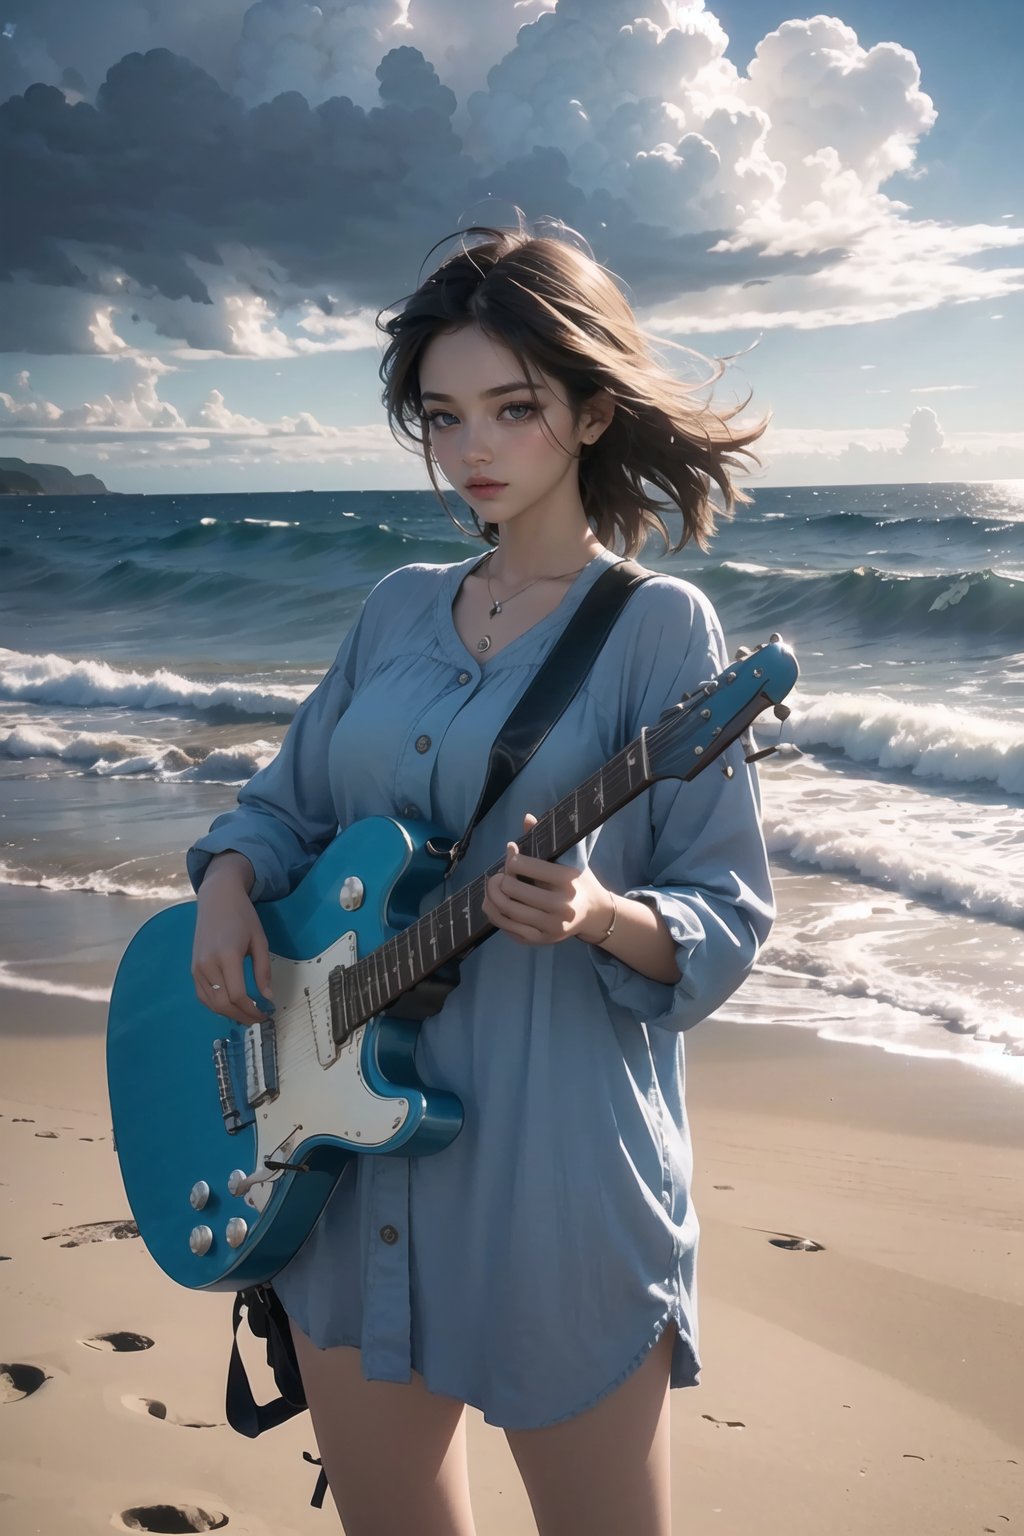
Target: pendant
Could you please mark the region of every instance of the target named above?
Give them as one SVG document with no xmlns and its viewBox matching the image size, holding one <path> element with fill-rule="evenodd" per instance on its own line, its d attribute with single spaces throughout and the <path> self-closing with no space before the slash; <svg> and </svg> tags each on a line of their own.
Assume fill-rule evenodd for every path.
<svg viewBox="0 0 1024 1536">
<path fill-rule="evenodd" d="M 499 615 L 502 611 L 502 606 L 500 601 L 496 601 L 489 611 L 489 616 L 493 618 L 494 616 Z"/>
<path fill-rule="evenodd" d="M 491 637 L 486 635 L 477 642 L 476 648 L 478 652 L 486 652 L 491 647 Z"/>
</svg>

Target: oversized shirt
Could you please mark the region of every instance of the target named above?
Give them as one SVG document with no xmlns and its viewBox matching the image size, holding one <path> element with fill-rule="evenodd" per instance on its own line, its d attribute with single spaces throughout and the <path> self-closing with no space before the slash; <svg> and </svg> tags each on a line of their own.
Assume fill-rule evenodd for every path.
<svg viewBox="0 0 1024 1536">
<path fill-rule="evenodd" d="M 608 890 L 651 904 L 671 932 L 681 979 L 673 985 L 649 978 L 581 938 L 527 946 L 499 929 L 467 956 L 441 1010 L 420 1024 L 414 1060 L 424 1082 L 456 1093 L 465 1122 L 450 1146 L 425 1156 L 353 1156 L 310 1239 L 273 1281 L 286 1309 L 317 1346 L 358 1346 L 364 1378 L 404 1382 L 417 1370 L 429 1389 L 477 1406 L 489 1422 L 512 1430 L 545 1426 L 586 1410 L 637 1369 L 667 1325 L 676 1324 L 671 1386 L 695 1385 L 700 1370 L 695 1272 L 699 1227 L 691 1199 L 692 1154 L 684 1097 L 684 1032 L 721 1004 L 746 976 L 775 916 L 755 780 L 737 742 L 693 781 L 658 780 L 560 859 L 576 869 L 588 865 Z M 480 560 L 399 567 L 374 585 L 328 673 L 296 711 L 277 756 L 238 793 L 238 808 L 221 815 L 188 853 L 188 871 L 196 890 L 213 854 L 235 848 L 253 863 L 253 901 L 280 898 L 296 885 L 340 827 L 379 814 L 431 820 L 456 838 L 476 809 L 492 742 L 584 596 L 617 555 L 605 549 L 576 577 L 556 609 L 482 663 L 460 640 L 451 612 L 461 581 Z M 508 839 L 521 840 L 525 812 L 540 817 L 674 704 L 728 664 L 721 629 L 711 604 L 692 584 L 658 573 L 632 593 L 579 693 L 526 766 L 480 823 L 450 881 L 422 902 L 421 913 L 504 858 Z"/>
</svg>

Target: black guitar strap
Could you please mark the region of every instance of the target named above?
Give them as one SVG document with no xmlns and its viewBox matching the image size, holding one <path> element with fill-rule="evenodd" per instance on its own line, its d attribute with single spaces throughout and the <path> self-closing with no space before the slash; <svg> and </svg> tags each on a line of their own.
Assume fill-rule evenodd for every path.
<svg viewBox="0 0 1024 1536">
<path fill-rule="evenodd" d="M 467 852 L 473 830 L 517 776 L 581 688 L 613 626 L 633 591 L 654 575 L 629 558 L 610 566 L 591 587 L 521 699 L 507 718 L 492 747 L 483 789 L 467 829 L 451 850 L 448 876 Z"/>
</svg>

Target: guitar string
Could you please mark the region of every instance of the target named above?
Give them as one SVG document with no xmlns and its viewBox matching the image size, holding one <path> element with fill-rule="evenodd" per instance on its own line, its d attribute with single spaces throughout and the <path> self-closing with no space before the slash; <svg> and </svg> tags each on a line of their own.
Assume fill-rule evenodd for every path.
<svg viewBox="0 0 1024 1536">
<path fill-rule="evenodd" d="M 329 979 L 309 990 L 308 1000 L 304 993 L 301 1002 L 305 1040 L 296 1050 L 288 1052 L 290 1069 L 301 1068 L 319 1059 L 315 1040 L 308 1032 L 307 1006 L 309 1010 L 329 1008 Z M 602 771 L 606 786 L 613 798 L 621 789 L 630 787 L 629 763 L 626 756 L 634 743 L 630 742 Z M 445 899 L 453 901 L 456 897 L 474 900 L 472 894 L 475 888 L 484 884 L 491 875 L 502 872 L 504 860 L 490 867 L 466 886 Z M 647 728 L 649 740 L 662 730 L 661 726 Z M 417 921 L 429 922 L 432 914 L 428 912 L 408 926 L 413 927 Z M 400 938 L 405 929 L 392 936 L 376 949 L 381 949 L 393 939 Z M 360 960 L 368 960 L 375 951 L 371 951 Z M 370 1022 L 375 1015 L 371 1015 L 364 1023 Z M 441 934 L 436 936 L 441 942 Z M 479 893 L 482 900 L 482 888 Z"/>
<path fill-rule="evenodd" d="M 623 788 L 630 788 L 628 754 L 634 742 L 630 742 L 598 773 L 605 776 L 606 783 L 613 797 Z M 289 1070 L 300 1069 L 319 1059 L 315 1038 L 309 1032 L 296 1050 L 287 1052 Z M 680 719 L 685 719 L 685 714 L 647 728 L 646 742 L 656 749 L 666 736 L 677 730 Z M 302 1002 L 307 1004 L 309 1010 L 320 1010 L 326 1005 L 329 1012 L 329 978 L 328 981 L 310 989 L 307 1000 L 304 992 Z M 500 861 L 478 876 L 464 888 L 445 899 L 452 902 L 456 896 L 469 898 L 475 887 L 503 869 L 504 861 Z M 372 954 L 382 949 L 393 940 L 400 938 L 401 934 L 410 931 L 406 929 L 392 935 L 374 950 L 357 959 L 354 964 L 369 960 Z M 371 1022 L 373 1018 L 380 1015 L 370 1015 L 353 1033 L 349 1040 L 341 1049 L 346 1049 L 365 1024 Z M 417 919 L 408 927 L 413 928 L 417 922 L 428 922 L 432 914 L 428 912 Z M 278 1058 L 282 1054 L 280 1047 L 282 1042 L 278 1039 Z M 651 790 L 656 780 L 646 787 Z M 437 910 L 445 903 L 441 902 L 433 911 Z M 281 1025 L 278 1024 L 278 1034 L 282 1033 Z M 307 1008 L 303 1007 L 304 1019 Z M 292 1023 L 288 1019 L 284 1025 Z M 387 1016 L 382 1007 L 381 1013 Z M 399 967 L 402 960 L 399 956 Z M 308 1030 L 308 1022 L 304 1027 Z M 272 1018 L 269 1022 L 275 1022 Z"/>
<path fill-rule="evenodd" d="M 623 785 L 628 789 L 630 782 L 628 770 L 629 766 L 627 755 L 633 743 L 631 742 L 601 772 L 606 775 L 606 782 L 614 795 Z M 289 1070 L 301 1069 L 315 1060 L 319 1061 L 315 1038 L 308 1033 L 308 1023 L 304 1030 L 304 1038 L 297 1049 L 287 1053 Z M 664 737 L 678 727 L 678 720 L 685 717 L 677 717 L 647 728 L 647 742 L 656 747 Z M 326 1005 L 329 1011 L 329 982 L 310 990 L 308 1001 L 309 1009 L 321 1009 Z M 469 898 L 472 891 L 481 881 L 485 882 L 492 874 L 500 872 L 503 867 L 503 860 L 485 871 L 461 891 L 452 894 L 447 900 L 453 900 L 455 896 L 463 896 Z M 363 1027 L 377 1015 L 370 1015 L 353 1033 L 349 1041 L 340 1049 L 346 1049 Z M 392 935 L 376 948 L 381 949 L 393 939 L 400 938 L 401 933 L 409 930 L 401 930 L 399 934 Z M 432 913 L 427 913 L 415 921 L 428 921 Z M 359 958 L 367 961 L 375 951 L 370 951 L 368 955 Z M 653 783 L 646 787 L 653 788 Z M 279 1060 L 282 1053 L 279 1049 Z"/>
<path fill-rule="evenodd" d="M 629 777 L 629 768 L 628 755 L 635 742 L 629 742 L 618 755 L 593 777 L 605 777 L 605 782 L 613 796 L 624 786 L 628 789 L 631 784 Z M 308 1032 L 304 1031 L 304 1040 L 295 1051 L 289 1051 L 289 1069 L 303 1068 L 319 1058 L 315 1038 Z M 663 739 L 679 727 L 679 722 L 686 717 L 677 715 L 676 719 L 670 719 L 648 728 L 646 732 L 646 742 L 657 749 Z M 446 901 L 452 903 L 455 897 L 464 897 L 469 900 L 473 900 L 473 896 L 474 886 L 480 885 L 490 879 L 491 874 L 497 874 L 504 866 L 504 859 L 480 875 L 461 891 L 454 892 Z M 324 1003 L 327 1003 L 327 1009 L 330 1009 L 330 983 L 310 989 L 309 1000 L 309 1009 L 324 1009 Z M 368 960 L 372 954 L 378 954 L 393 940 L 398 940 L 403 932 L 408 932 L 408 929 L 403 929 L 397 934 L 391 934 L 375 951 L 371 951 L 356 960 L 355 965 Z M 356 1030 L 350 1038 L 341 1049 L 345 1049 L 366 1023 L 370 1023 L 373 1017 L 379 1017 L 373 1014 L 364 1021 L 364 1025 L 356 1026 Z M 431 915 L 431 911 L 426 914 L 422 915 L 422 919 L 416 919 L 416 922 L 429 922 Z M 574 797 L 567 796 L 560 804 L 566 803 Z M 437 911 L 446 903 L 439 903 L 438 907 L 432 910 Z M 387 982 L 388 969 L 385 965 L 385 982 Z M 398 958 L 399 969 L 401 967 L 401 954 Z M 382 1005 L 381 1012 L 384 1012 L 388 1005 Z M 553 813 L 549 813 L 545 820 L 549 820 Z M 451 932 L 451 922 L 447 923 Z M 371 986 L 373 981 L 368 977 Z M 410 928 L 416 925 L 411 923 Z M 556 806 L 553 811 L 558 811 Z M 652 788 L 652 784 L 647 787 Z"/>
</svg>

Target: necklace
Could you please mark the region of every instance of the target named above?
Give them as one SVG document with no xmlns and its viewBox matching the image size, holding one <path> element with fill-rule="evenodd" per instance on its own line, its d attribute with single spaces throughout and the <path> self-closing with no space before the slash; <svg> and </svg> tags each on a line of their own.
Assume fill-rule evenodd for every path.
<svg viewBox="0 0 1024 1536">
<path fill-rule="evenodd" d="M 489 566 L 484 575 L 492 605 L 488 616 L 492 618 L 502 613 L 504 604 L 509 602 L 540 580 L 561 580 L 578 574 L 587 567 L 584 565 L 573 571 L 557 576 L 542 576 L 534 579 L 516 592 L 503 600 L 495 599 L 490 582 Z M 491 648 L 492 638 L 490 634 L 484 634 L 476 644 L 476 650 L 482 654 Z M 493 549 L 485 558 L 488 562 L 495 552 Z"/>
</svg>

